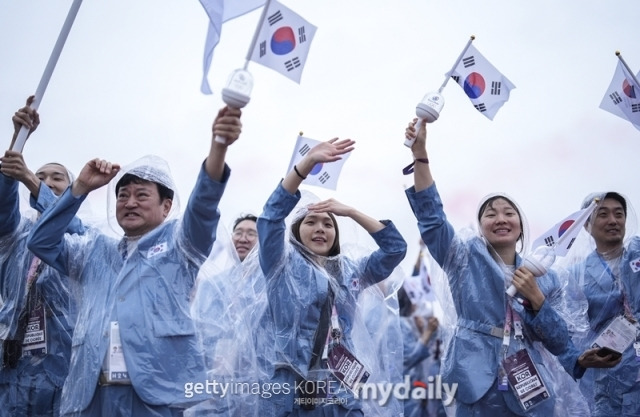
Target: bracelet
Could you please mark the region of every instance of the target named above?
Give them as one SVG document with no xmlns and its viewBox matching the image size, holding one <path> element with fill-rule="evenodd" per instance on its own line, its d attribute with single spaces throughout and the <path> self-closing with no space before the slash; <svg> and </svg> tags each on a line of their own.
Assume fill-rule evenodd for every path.
<svg viewBox="0 0 640 417">
<path fill-rule="evenodd" d="M 298 170 L 296 165 L 294 165 L 294 170 L 299 177 L 303 180 L 305 180 L 308 178 L 305 176 L 301 175 L 299 171 Z"/>
<path fill-rule="evenodd" d="M 427 158 L 416 158 L 416 159 L 402 170 L 403 174 L 406 175 L 410 174 L 414 172 L 414 166 L 416 161 L 422 163 L 429 164 L 429 159 Z"/>
</svg>

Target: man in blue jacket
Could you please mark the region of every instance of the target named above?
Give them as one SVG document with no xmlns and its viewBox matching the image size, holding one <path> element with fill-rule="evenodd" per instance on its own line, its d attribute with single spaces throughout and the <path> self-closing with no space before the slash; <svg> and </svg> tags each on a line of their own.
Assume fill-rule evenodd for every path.
<svg viewBox="0 0 640 417">
<path fill-rule="evenodd" d="M 29 189 L 31 207 L 40 213 L 53 203 L 70 183 L 70 175 L 66 168 L 56 163 L 46 164 L 35 173 L 29 170 L 20 152 L 8 150 L 1 158 L 0 197 L 0 417 L 45 416 L 58 416 L 61 391 L 68 370 L 71 348 L 71 337 L 75 320 L 74 304 L 69 285 L 68 279 L 49 267 L 27 250 L 27 237 L 38 215 L 21 215 L 18 189 L 20 181 Z M 18 110 L 13 117 L 14 135 L 11 147 L 22 125 L 27 126 L 31 134 L 39 124 L 39 114 L 29 107 L 34 98 L 30 96 L 26 106 Z M 84 228 L 78 219 L 74 219 L 67 228 L 67 233 L 83 233 Z"/>
<path fill-rule="evenodd" d="M 640 327 L 638 323 L 640 319 L 640 237 L 632 236 L 625 245 L 625 238 L 627 215 L 630 208 L 625 198 L 617 192 L 593 193 L 584 200 L 584 208 L 597 197 L 600 201 L 587 224 L 587 228 L 594 240 L 595 250 L 588 255 L 582 264 L 577 265 L 577 270 L 581 277 L 581 284 L 589 304 L 588 313 L 591 330 L 587 340 L 590 345 L 597 341 L 599 336 L 609 328 L 612 322 L 616 323 L 617 335 L 608 341 L 617 343 L 622 355 L 621 363 L 612 369 L 595 369 L 581 382 L 592 384 L 593 393 L 589 396 L 594 400 L 593 416 L 640 416 Z"/>
<path fill-rule="evenodd" d="M 197 342 L 194 325 L 189 313 L 189 297 L 199 269 L 212 248 L 219 219 L 218 205 L 231 172 L 224 162 L 227 149 L 239 136 L 241 131 L 240 110 L 224 107 L 218 114 L 213 124 L 210 152 L 202 166 L 184 214 L 179 220 L 165 221 L 171 211 L 175 187 L 165 163 L 158 157 L 145 157 L 123 172 L 115 187 L 117 221 L 125 235 L 120 241 L 94 231 L 81 238 L 64 235 L 64 229 L 88 193 L 109 183 L 120 171 L 120 165 L 97 159 L 88 162 L 72 185 L 60 198 L 57 204 L 45 213 L 30 235 L 29 248 L 46 262 L 79 283 L 84 294 L 78 309 L 78 323 L 74 332 L 70 370 L 62 392 L 61 412 L 68 415 L 89 416 L 180 416 L 187 405 L 212 397 L 209 390 L 186 391 L 192 384 L 207 384 L 202 348 Z M 226 144 L 213 140 L 216 135 L 226 139 Z"/>
</svg>

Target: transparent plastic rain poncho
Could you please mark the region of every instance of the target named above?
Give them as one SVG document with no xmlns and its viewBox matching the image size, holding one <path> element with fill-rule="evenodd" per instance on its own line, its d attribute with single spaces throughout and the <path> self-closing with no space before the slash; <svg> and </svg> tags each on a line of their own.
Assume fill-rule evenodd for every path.
<svg viewBox="0 0 640 417">
<path fill-rule="evenodd" d="M 576 363 L 579 353 L 570 342 L 567 326 L 584 327 L 584 310 L 572 311 L 572 303 L 565 301 L 566 278 L 552 271 L 536 280 L 547 299 L 536 315 L 514 299 L 504 292 L 511 282 L 513 270 L 502 263 L 495 252 L 478 230 L 467 228 L 456 234 L 447 219 L 435 184 L 417 193 L 413 187 L 407 190 L 407 196 L 417 219 L 422 238 L 435 262 L 430 267 L 432 281 L 443 312 L 441 327 L 445 346 L 441 370 L 443 383 L 457 384 L 454 400 L 446 410 L 449 415 L 468 416 L 470 404 L 481 404 L 487 413 L 513 412 L 517 415 L 546 416 L 587 415 L 588 411 L 572 378 L 577 371 Z M 516 340 L 512 331 L 506 357 L 525 347 L 552 395 L 549 399 L 526 411 L 518 403 L 511 387 L 506 392 L 497 390 L 497 376 L 502 357 L 502 347 L 507 301 L 523 325 L 523 339 Z M 528 228 L 522 210 L 515 205 L 520 215 L 523 237 L 521 243 L 517 245 L 516 268 L 522 264 L 522 254 L 527 254 Z M 482 200 L 479 207 L 489 198 L 499 196 L 495 193 Z"/>
<path fill-rule="evenodd" d="M 571 258 L 567 268 L 588 302 L 588 332 L 574 335 L 574 342 L 582 349 L 589 349 L 613 319 L 628 315 L 636 322 L 636 341 L 640 341 L 640 331 L 637 324 L 640 316 L 640 239 L 637 235 L 637 216 L 630 202 L 624 195 L 617 193 L 613 194 L 623 201 L 626 211 L 626 221 L 622 222 L 624 230 L 617 224 L 605 223 L 605 230 L 615 230 L 624 233 L 623 250 L 599 254 L 596 249 L 595 240 L 589 233 L 598 229 L 598 217 L 607 192 L 592 193 L 585 198 L 581 208 L 585 207 L 595 198 L 599 198 L 600 202 L 588 221 L 584 232 L 579 235 L 569 254 Z M 587 371 L 580 381 L 580 386 L 592 409 L 598 415 L 640 415 L 640 361 L 636 356 L 633 343 L 624 350 L 621 363 L 611 369 L 592 369 Z"/>
<path fill-rule="evenodd" d="M 332 398 L 317 407 L 330 406 L 339 415 L 362 410 L 369 415 L 401 416 L 402 405 L 392 398 L 383 405 L 380 397 L 359 400 L 346 388 L 337 386 L 329 370 L 322 363 L 316 368 L 310 369 L 315 334 L 330 285 L 335 296 L 337 315 L 343 335 L 340 340 L 365 366 L 370 373 L 368 383 L 400 381 L 402 370 L 402 344 L 398 322 L 396 291 L 402 283 L 402 274 L 397 266 L 404 256 L 407 245 L 391 223 L 372 236 L 364 233 L 349 219 L 339 218 L 341 254 L 333 257 L 319 257 L 310 252 L 292 236 L 290 225 L 307 213 L 306 205 L 319 200 L 314 195 L 290 195 L 280 185 L 269 200 L 258 222 L 259 243 L 243 262 L 213 278 L 200 280 L 197 292 L 199 321 L 205 324 L 204 342 L 211 376 L 227 381 L 246 382 L 244 394 L 236 391 L 222 401 L 212 401 L 207 405 L 202 404 L 187 411 L 186 415 L 197 415 L 201 412 L 230 415 L 287 416 L 295 406 L 296 384 L 305 380 L 333 380 L 331 387 Z M 377 246 L 371 237 L 375 238 L 381 249 L 371 250 Z M 319 337 L 323 348 L 326 334 Z M 206 296 L 201 292 L 207 287 L 210 295 Z"/>
<path fill-rule="evenodd" d="M 81 287 L 82 297 L 78 306 L 78 320 L 73 336 L 73 347 L 69 375 L 62 392 L 61 411 L 75 413 L 100 404 L 97 400 L 92 403 L 100 379 L 111 378 L 110 383 L 126 382 L 117 379 L 127 377 L 139 398 L 146 404 L 184 408 L 212 397 L 203 392 L 188 395 L 187 389 L 191 384 L 204 383 L 207 377 L 202 347 L 195 335 L 195 326 L 190 314 L 190 301 L 198 272 L 212 248 L 219 219 L 218 205 L 230 171 L 226 166 L 222 183 L 211 180 L 202 166 L 184 213 L 178 218 L 167 220 L 143 236 L 114 238 L 96 229 L 91 229 L 83 236 L 63 235 L 60 227 L 68 222 L 84 198 L 75 198 L 68 191 L 62 195 L 53 209 L 44 214 L 32 234 L 30 248 L 48 263 L 66 274 Z M 146 180 L 159 181 L 168 186 L 173 184 L 165 162 L 156 157 L 146 157 L 123 169 L 122 174 L 130 172 Z M 127 374 L 106 371 L 110 369 L 109 361 L 118 359 L 119 352 L 123 355 Z M 113 398 L 111 412 L 131 413 L 127 406 L 119 407 Z M 114 322 L 119 326 L 121 346 L 114 342 Z M 105 390 L 101 395 L 107 395 L 112 391 Z M 105 401 L 108 405 L 112 399 L 106 397 Z"/>
<path fill-rule="evenodd" d="M 28 403 L 33 407 L 47 407 L 46 401 L 52 401 L 51 386 L 61 388 L 67 374 L 71 348 L 71 338 L 76 316 L 75 301 L 77 294 L 68 279 L 36 258 L 27 249 L 28 236 L 39 214 L 55 202 L 57 196 L 42 182 L 37 197 L 29 198 L 32 209 L 20 212 L 17 181 L 5 176 L 0 175 L 0 266 L 0 397 L 5 415 L 16 415 L 23 412 Z M 65 231 L 71 233 L 84 233 L 84 226 L 76 217 Z M 32 388 L 25 391 L 15 391 L 17 384 Z"/>
</svg>

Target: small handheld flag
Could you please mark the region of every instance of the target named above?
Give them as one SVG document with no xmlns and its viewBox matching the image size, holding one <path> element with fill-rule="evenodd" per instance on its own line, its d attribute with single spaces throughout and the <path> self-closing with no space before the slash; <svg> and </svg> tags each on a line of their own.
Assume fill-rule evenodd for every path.
<svg viewBox="0 0 640 417">
<path fill-rule="evenodd" d="M 298 83 L 300 82 L 302 71 L 304 67 L 312 40 L 316 31 L 316 27 L 308 22 L 300 16 L 275 0 L 269 0 L 266 7 L 268 7 L 258 31 L 255 43 L 248 59 L 272 69 Z"/>
<path fill-rule="evenodd" d="M 336 190 L 338 180 L 342 167 L 350 155 L 350 152 L 342 156 L 340 160 L 328 163 L 320 163 L 316 164 L 302 184 L 311 185 Z M 322 142 L 301 136 L 298 136 L 287 172 L 290 172 L 294 167 L 309 151 L 312 148 Z"/>
<path fill-rule="evenodd" d="M 510 91 L 516 87 L 491 64 L 473 45 L 469 45 L 461 60 L 450 74 L 451 78 L 462 87 L 476 109 L 492 121 L 497 112 L 509 98 Z"/>
<path fill-rule="evenodd" d="M 640 77 L 640 71 L 636 77 L 632 73 L 621 56 L 620 52 L 615 52 L 619 59 L 613 78 L 600 104 L 600 108 L 626 120 L 632 123 L 636 128 L 640 130 L 640 85 L 637 78 Z"/>
</svg>

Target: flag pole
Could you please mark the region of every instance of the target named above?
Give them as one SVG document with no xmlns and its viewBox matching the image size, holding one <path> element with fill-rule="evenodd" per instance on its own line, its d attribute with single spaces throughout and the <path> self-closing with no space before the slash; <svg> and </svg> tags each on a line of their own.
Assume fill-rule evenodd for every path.
<svg viewBox="0 0 640 417">
<path fill-rule="evenodd" d="M 615 52 L 616 55 L 625 67 L 635 83 L 638 88 L 640 88 L 640 83 L 623 58 L 619 50 Z"/>
<path fill-rule="evenodd" d="M 81 4 L 83 0 L 74 0 L 71 6 L 47 64 L 35 93 L 33 102 L 30 107 L 37 110 L 45 92 L 60 55 L 72 26 Z M 28 136 L 29 128 L 24 125 L 22 125 L 12 149 L 17 151 L 22 152 Z"/>
<path fill-rule="evenodd" d="M 244 68 L 242 69 L 247 70 L 249 62 L 250 62 L 253 51 L 257 42 L 257 40 L 262 29 L 262 26 L 265 20 L 265 17 L 270 5 L 271 0 L 266 0 L 265 4 L 263 7 L 262 13 L 255 32 L 246 57 Z"/>
<path fill-rule="evenodd" d="M 442 92 L 451 76 L 451 75 L 462 59 L 475 37 L 474 35 L 471 35 L 469 40 L 468 42 L 450 70 L 446 75 L 445 79 L 438 91 L 438 94 Z"/>
</svg>

